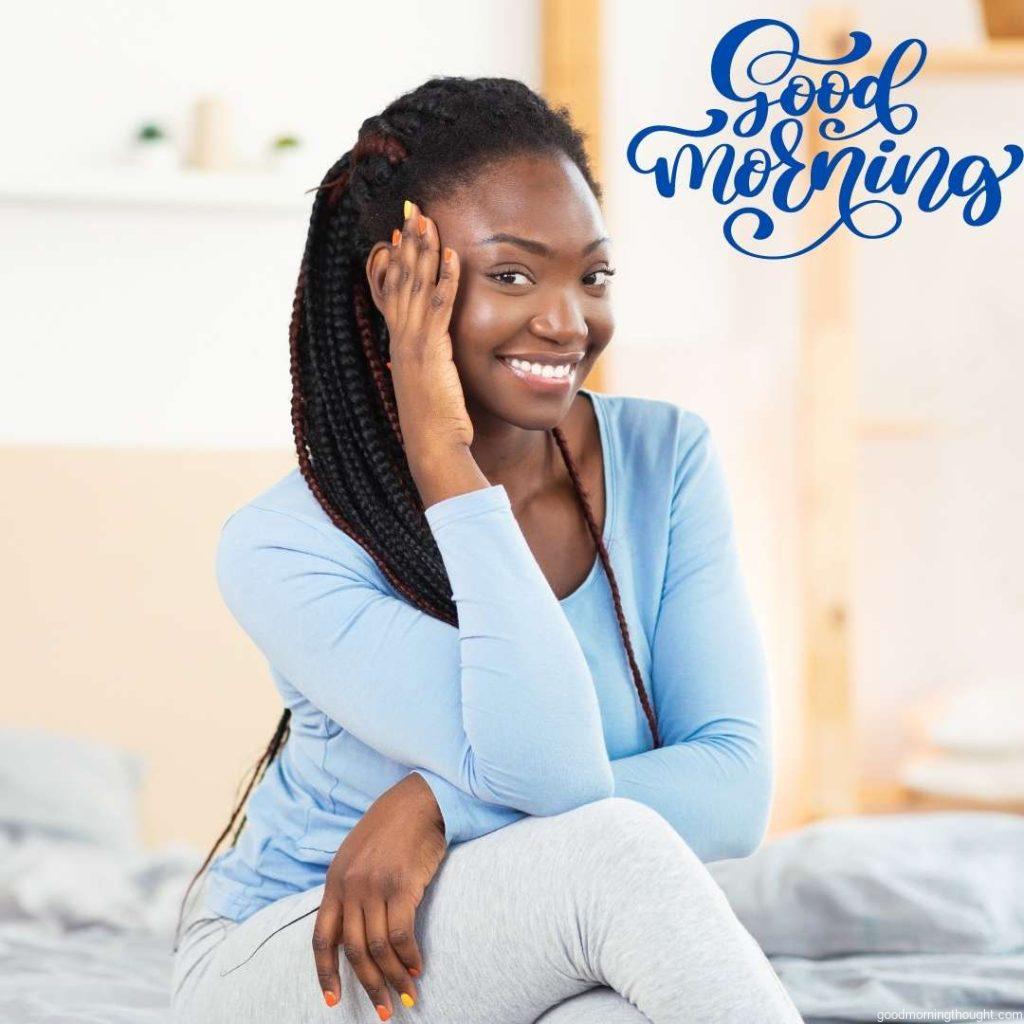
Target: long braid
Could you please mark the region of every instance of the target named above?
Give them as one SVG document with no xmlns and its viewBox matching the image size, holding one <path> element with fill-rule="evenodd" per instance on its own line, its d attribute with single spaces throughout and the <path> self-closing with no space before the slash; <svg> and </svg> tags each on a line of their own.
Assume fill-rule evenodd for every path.
<svg viewBox="0 0 1024 1024">
<path fill-rule="evenodd" d="M 588 527 L 609 582 L 621 635 L 635 686 L 643 709 L 647 718 L 655 748 L 661 746 L 656 719 L 645 689 L 641 673 L 634 654 L 628 627 L 622 605 L 620 591 L 601 532 L 597 526 L 588 495 L 561 428 L 555 427 L 552 431 L 572 481 Z"/>
<path fill-rule="evenodd" d="M 522 153 L 563 153 L 575 162 L 598 201 L 603 192 L 592 174 L 581 133 L 573 126 L 567 108 L 553 109 L 523 83 L 510 79 L 438 77 L 396 99 L 381 113 L 363 121 L 355 146 L 332 166 L 316 189 L 292 306 L 290 327 L 291 419 L 299 469 L 313 496 L 335 526 L 363 547 L 396 593 L 426 613 L 457 628 L 458 618 L 447 573 L 408 465 L 392 382 L 386 370 L 390 344 L 385 320 L 371 301 L 363 267 L 372 246 L 400 226 L 403 198 L 414 195 L 425 209 L 436 198 L 473 181 L 485 164 Z M 656 747 L 661 745 L 655 718 L 633 650 L 618 584 L 580 476 L 560 428 L 552 430 L 609 582 L 632 677 Z M 286 708 L 228 824 L 186 890 L 186 897 L 236 822 L 248 798 L 286 742 L 290 731 L 290 711 Z M 246 822 L 243 815 L 231 840 L 234 846 Z"/>
</svg>

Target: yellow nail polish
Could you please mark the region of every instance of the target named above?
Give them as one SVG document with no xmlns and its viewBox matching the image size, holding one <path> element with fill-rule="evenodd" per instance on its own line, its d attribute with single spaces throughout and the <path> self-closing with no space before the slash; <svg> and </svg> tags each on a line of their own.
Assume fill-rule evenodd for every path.
<svg viewBox="0 0 1024 1024">
<path fill-rule="evenodd" d="M 403 211 L 404 219 L 407 220 L 410 218 L 412 212 L 413 204 L 407 199 L 404 203 L 404 207 Z"/>
<path fill-rule="evenodd" d="M 401 1001 L 405 1007 L 411 1007 L 415 1005 L 415 1000 L 407 993 L 401 993 Z"/>
</svg>

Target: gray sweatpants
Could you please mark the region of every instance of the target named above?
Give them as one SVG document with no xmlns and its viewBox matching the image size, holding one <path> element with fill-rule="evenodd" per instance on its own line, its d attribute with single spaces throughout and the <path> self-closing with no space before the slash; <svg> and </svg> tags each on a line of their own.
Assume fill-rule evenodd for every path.
<svg viewBox="0 0 1024 1024">
<path fill-rule="evenodd" d="M 691 849 L 656 811 L 632 799 L 612 797 L 551 817 L 526 817 L 495 832 L 451 848 L 423 897 L 414 921 L 424 966 L 415 1007 L 405 1008 L 392 991 L 393 1018 L 432 1024 L 665 1024 L 672 1022 L 794 1024 L 802 1020 L 760 948 L 737 920 L 720 889 Z M 211 915 L 198 899 L 186 919 L 174 966 L 173 1009 L 178 1024 L 379 1024 L 378 1015 L 342 952 L 340 959 L 342 998 L 333 1009 L 325 1004 L 315 973 L 311 936 L 323 886 L 276 901 L 239 923 Z"/>
</svg>

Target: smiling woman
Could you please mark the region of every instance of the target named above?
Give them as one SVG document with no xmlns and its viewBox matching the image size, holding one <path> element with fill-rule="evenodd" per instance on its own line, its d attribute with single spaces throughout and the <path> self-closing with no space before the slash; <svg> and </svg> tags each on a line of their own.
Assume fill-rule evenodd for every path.
<svg viewBox="0 0 1024 1024">
<path fill-rule="evenodd" d="M 215 859 L 187 916 L 175 960 L 174 1009 L 180 1022 L 390 1019 L 393 991 L 428 1024 L 616 1022 L 724 1021 L 797 1022 L 798 1015 L 766 959 L 739 923 L 701 861 L 749 854 L 764 834 L 771 787 L 764 657 L 737 562 L 727 490 L 705 421 L 669 403 L 591 394 L 581 384 L 612 337 L 609 240 L 580 134 L 524 84 L 506 79 L 432 79 L 362 124 L 357 144 L 328 171 L 314 201 L 290 333 L 297 468 L 234 513 L 224 525 L 216 564 L 221 593 L 238 622 L 266 656 L 286 709 L 266 753 L 208 862 L 249 804 L 230 848 Z"/>
</svg>

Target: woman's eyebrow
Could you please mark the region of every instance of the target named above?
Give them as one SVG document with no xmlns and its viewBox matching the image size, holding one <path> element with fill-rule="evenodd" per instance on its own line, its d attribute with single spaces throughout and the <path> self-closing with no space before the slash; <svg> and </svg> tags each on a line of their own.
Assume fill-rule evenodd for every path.
<svg viewBox="0 0 1024 1024">
<path fill-rule="evenodd" d="M 492 235 L 476 243 L 474 247 L 479 247 L 490 244 L 507 243 L 514 245 L 541 256 L 548 257 L 556 254 L 545 244 L 538 241 L 524 238 L 507 233 L 501 232 Z M 591 242 L 582 250 L 581 255 L 585 256 L 605 242 L 609 242 L 610 238 L 605 236 Z"/>
</svg>

